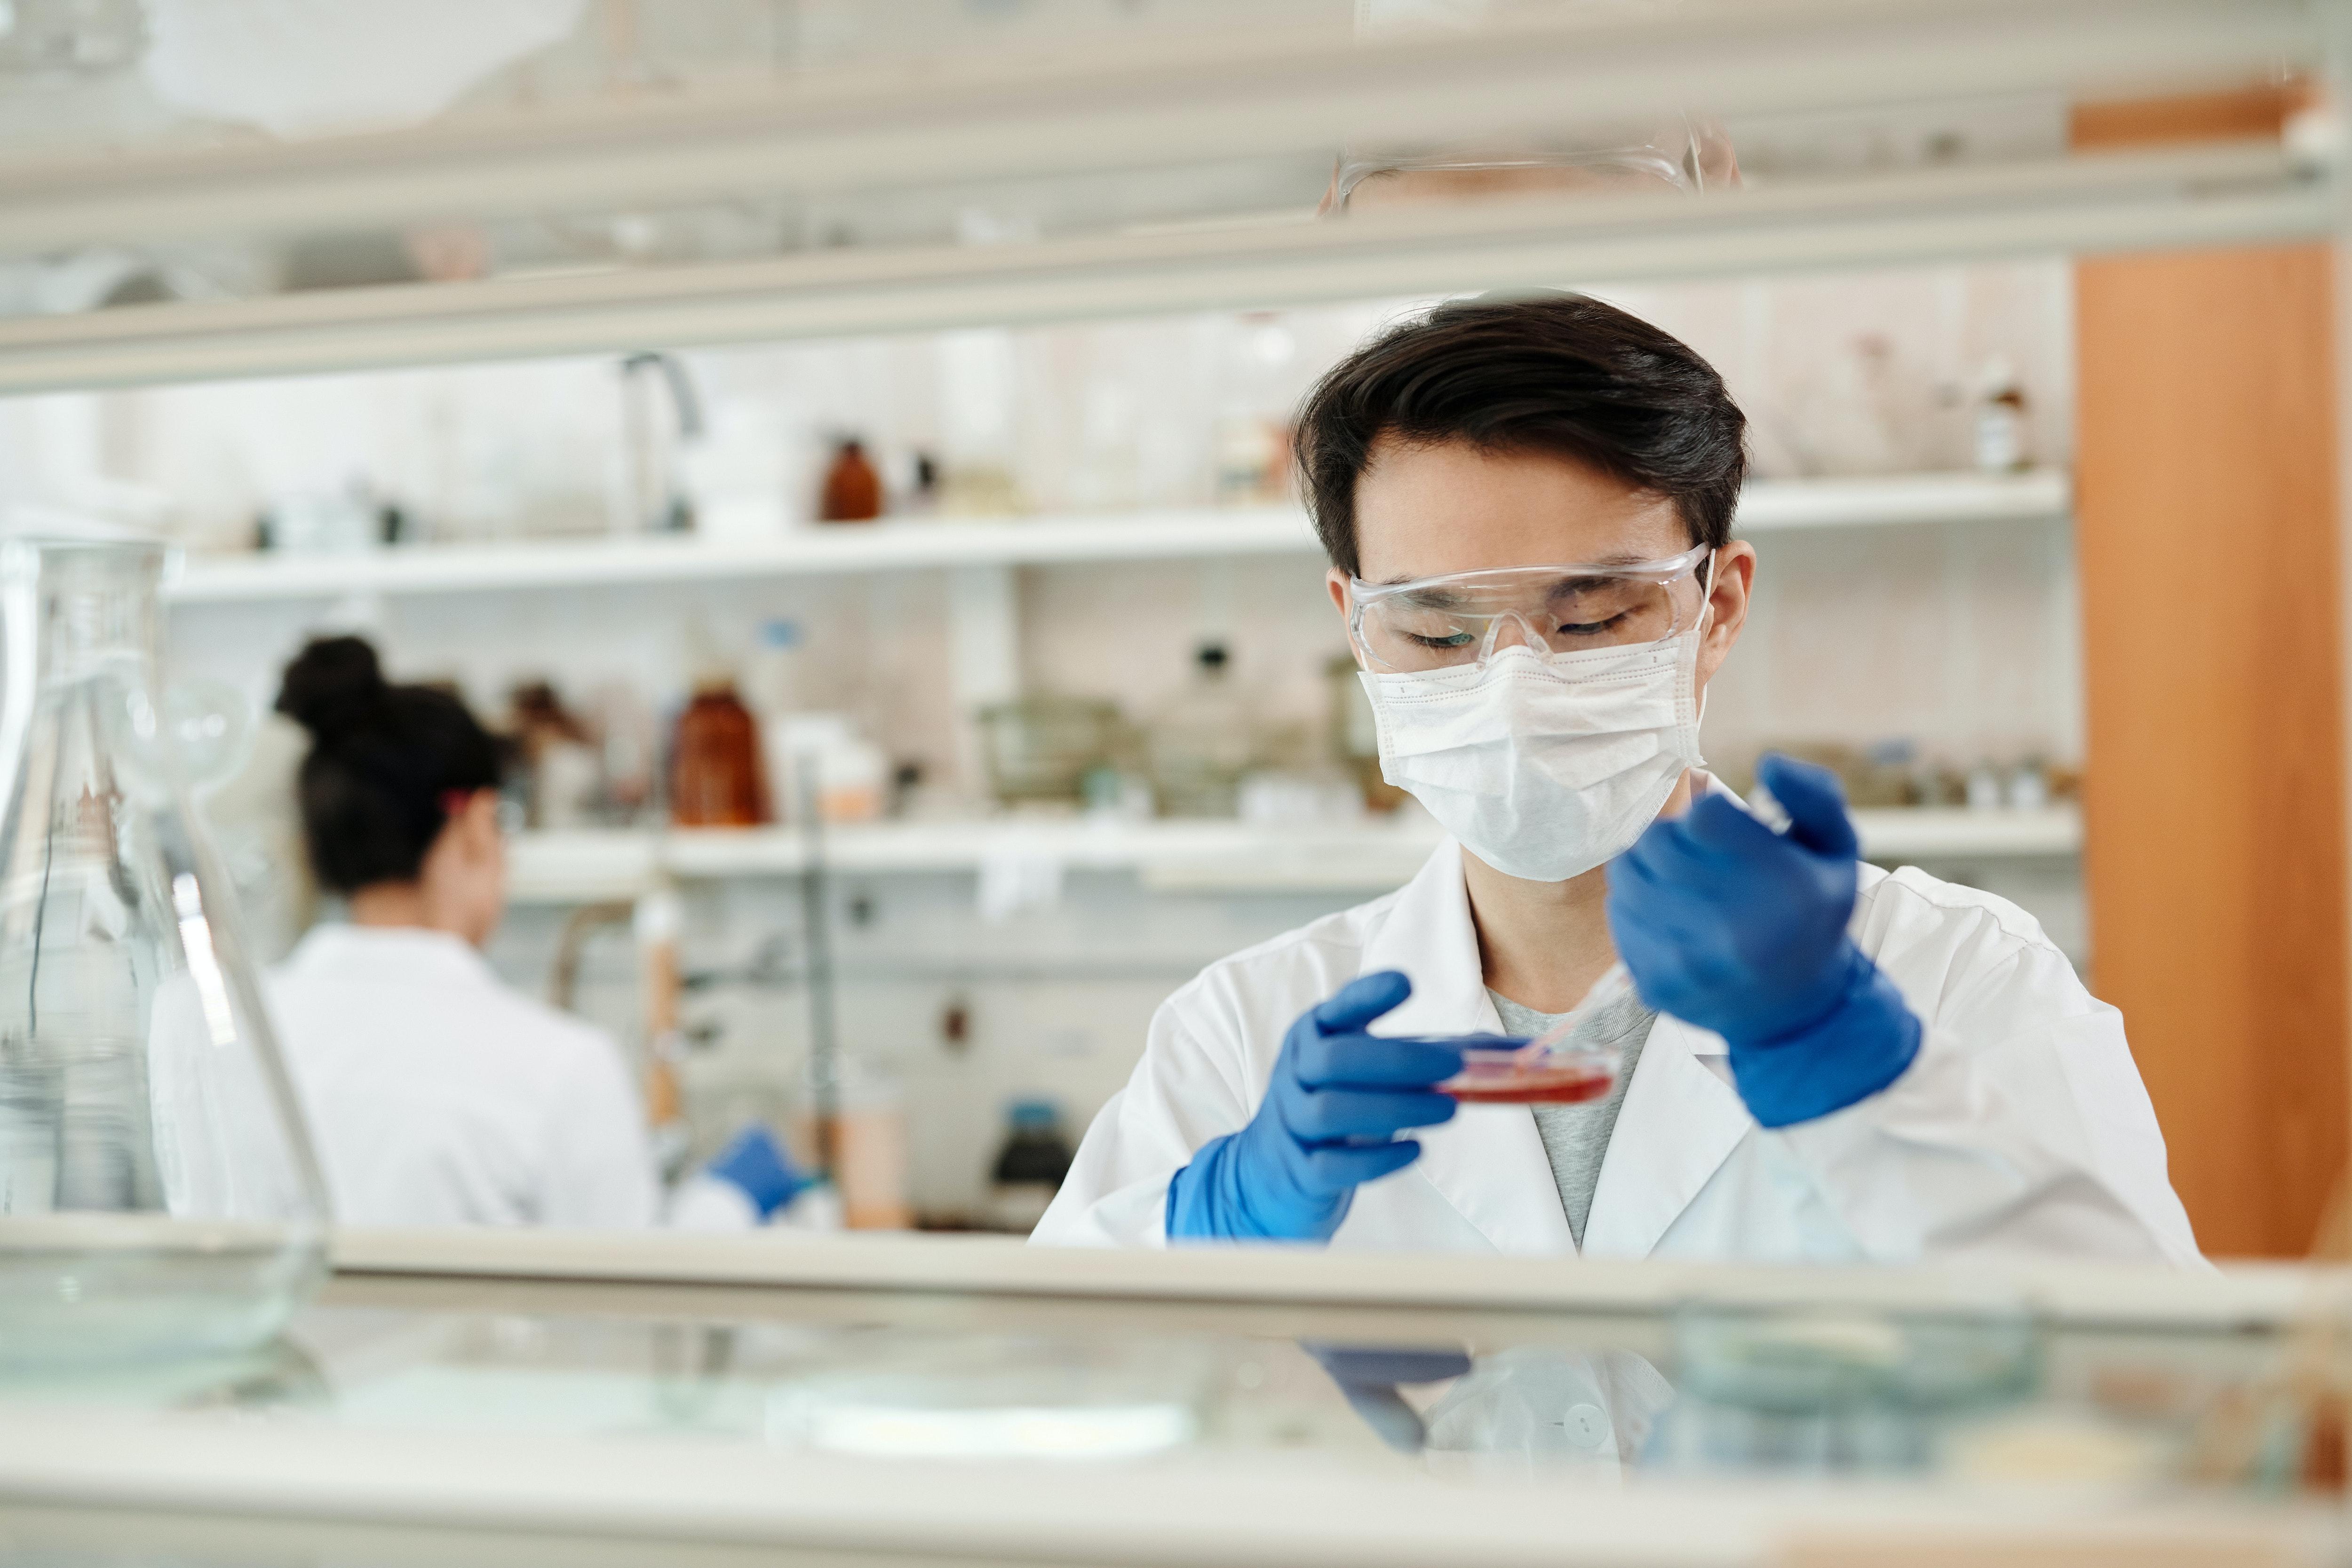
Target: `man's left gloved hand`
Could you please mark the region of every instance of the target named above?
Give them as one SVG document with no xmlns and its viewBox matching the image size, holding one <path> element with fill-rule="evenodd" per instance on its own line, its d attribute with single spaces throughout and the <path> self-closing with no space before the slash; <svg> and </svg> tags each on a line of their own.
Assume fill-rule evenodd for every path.
<svg viewBox="0 0 2352 1568">
<path fill-rule="evenodd" d="M 1725 1037 L 1737 1089 L 1760 1124 L 1774 1129 L 1831 1114 L 1888 1087 L 1907 1068 L 1919 1049 L 1923 1028 L 1895 986 L 1846 934 L 1857 891 L 1858 843 L 1833 773 L 1777 755 L 1766 756 L 1758 777 L 1790 816 L 1790 830 L 1780 835 L 1721 795 L 1704 796 L 1680 819 L 1655 822 L 1609 869 L 1608 919 L 1616 946 L 1645 1004 Z"/>
</svg>

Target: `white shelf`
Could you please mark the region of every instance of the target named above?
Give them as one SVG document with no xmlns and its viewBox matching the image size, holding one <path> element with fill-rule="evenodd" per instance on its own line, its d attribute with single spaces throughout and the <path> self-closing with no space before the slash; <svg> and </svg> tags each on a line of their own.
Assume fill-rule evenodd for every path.
<svg viewBox="0 0 2352 1568">
<path fill-rule="evenodd" d="M 1857 810 L 1852 813 L 1865 858 L 1884 862 L 1927 862 L 1944 864 L 1972 859 L 2062 857 L 2080 853 L 2083 834 L 2079 810 L 2069 804 L 2028 810 L 1973 810 L 1963 808 L 1891 808 Z"/>
<path fill-rule="evenodd" d="M 611 538 L 489 546 L 415 546 L 346 555 L 192 557 L 166 595 L 174 602 L 216 602 L 331 596 L 355 593 L 440 594 L 898 571 L 949 567 L 1311 552 L 1318 547 L 1302 511 L 1278 507 L 986 520 L 950 520 L 812 526 L 767 542 L 726 543 L 676 537 Z"/>
<path fill-rule="evenodd" d="M 1433 824 L 1418 816 L 1403 822 L 1290 828 L 1262 827 L 1234 821 L 1092 822 L 1076 819 L 877 824 L 832 829 L 824 846 L 828 868 L 850 874 L 974 874 L 993 863 L 1046 860 L 1067 868 L 1130 871 L 1158 891 L 1375 893 L 1400 885 L 1415 872 L 1442 836 Z M 567 903 L 632 898 L 665 875 L 688 881 L 793 875 L 808 866 L 805 840 L 793 828 L 677 830 L 661 834 L 620 830 L 529 834 L 512 846 L 510 895 L 519 903 Z M 2082 829 L 2076 810 L 2063 805 L 2031 811 L 1940 809 L 1864 810 L 1853 815 L 1865 856 L 1876 860 L 1946 863 L 1980 859 L 2068 856 L 2079 851 Z"/>
<path fill-rule="evenodd" d="M 1283 506 L 963 521 L 949 520 L 812 527 L 764 542 L 719 543 L 687 538 L 637 537 L 487 546 L 415 546 L 343 555 L 192 556 L 166 595 L 176 603 L 219 603 L 328 597 L 356 594 L 429 595 L 714 581 L 960 567 L 1313 552 L 1319 547 L 1302 510 Z M 1882 478 L 1755 481 L 1744 494 L 1738 526 L 1751 533 L 1804 528 L 2063 518 L 2071 503 L 2067 475 L 2049 470 L 2013 476 L 1941 474 Z"/>
<path fill-rule="evenodd" d="M 1734 531 L 1748 534 L 1800 529 L 2064 519 L 2072 510 L 2071 476 L 2064 470 L 2046 469 L 2011 475 L 1990 475 L 1969 472 L 1753 481 L 1744 489 Z"/>
</svg>

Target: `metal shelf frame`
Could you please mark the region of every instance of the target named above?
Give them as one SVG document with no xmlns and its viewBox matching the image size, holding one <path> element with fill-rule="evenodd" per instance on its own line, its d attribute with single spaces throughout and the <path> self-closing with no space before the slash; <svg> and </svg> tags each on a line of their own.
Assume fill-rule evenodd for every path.
<svg viewBox="0 0 2352 1568">
<path fill-rule="evenodd" d="M 1273 28 L 1138 47 L 1081 41 L 1045 58 L 943 59 L 805 72 L 759 89 L 459 119 L 409 131 L 300 142 L 0 163 L 0 253 L 597 211 L 747 196 L 880 195 L 978 181 L 1089 176 L 1381 144 L 1421 144 L 1656 112 L 1663 104 L 1764 117 L 2039 93 L 2064 102 L 2226 86 L 2326 69 L 2336 0 L 1696 0 L 1662 12 L 1543 18 L 1379 38 Z M 1935 167 L 1759 185 L 1697 199 L 1558 196 L 1357 213 L 1339 222 L 1252 223 L 1054 237 L 1016 244 L 806 251 L 759 259 L 165 304 L 0 322 L 0 394 L 792 338 L 840 336 L 1557 284 L 2302 238 L 2333 231 L 2340 216 L 2328 153 L 2273 142 Z"/>
</svg>

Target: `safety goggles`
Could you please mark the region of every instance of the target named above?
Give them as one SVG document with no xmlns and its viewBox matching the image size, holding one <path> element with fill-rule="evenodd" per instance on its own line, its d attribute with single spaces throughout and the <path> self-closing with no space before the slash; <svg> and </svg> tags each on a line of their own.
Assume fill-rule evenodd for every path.
<svg viewBox="0 0 2352 1568">
<path fill-rule="evenodd" d="M 1350 580 L 1349 632 L 1369 665 L 1381 671 L 1414 672 L 1485 664 L 1500 647 L 1525 646 L 1543 654 L 1654 644 L 1696 627 L 1707 595 L 1701 572 L 1713 552 L 1704 545 L 1664 560 L 1630 564 L 1532 565 L 1451 574 L 1389 584 Z"/>
</svg>

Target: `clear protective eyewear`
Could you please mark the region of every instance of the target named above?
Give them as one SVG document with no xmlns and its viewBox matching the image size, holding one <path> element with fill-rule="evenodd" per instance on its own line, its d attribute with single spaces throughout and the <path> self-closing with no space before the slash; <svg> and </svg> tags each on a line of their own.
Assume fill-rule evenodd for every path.
<svg viewBox="0 0 2352 1568">
<path fill-rule="evenodd" d="M 1714 552 L 1702 545 L 1664 560 L 1626 564 L 1530 565 L 1457 573 L 1391 584 L 1349 580 L 1351 637 L 1371 668 L 1383 672 L 1423 672 L 1485 664 L 1499 647 L 1524 645 L 1539 653 L 1563 653 L 1643 645 L 1665 640 L 1696 627 L 1708 595 L 1700 572 Z"/>
</svg>

